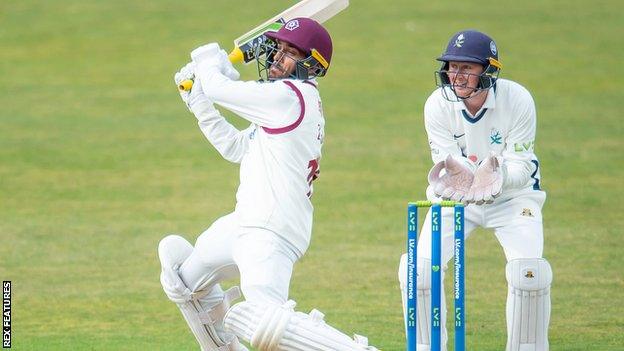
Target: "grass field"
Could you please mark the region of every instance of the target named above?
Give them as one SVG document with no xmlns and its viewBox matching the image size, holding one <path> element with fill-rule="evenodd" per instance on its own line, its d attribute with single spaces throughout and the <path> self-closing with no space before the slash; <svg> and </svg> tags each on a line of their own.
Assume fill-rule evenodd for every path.
<svg viewBox="0 0 624 351">
<path fill-rule="evenodd" d="M 181 233 L 192 240 L 215 219 L 233 209 L 238 169 L 220 158 L 203 137 L 173 87 L 172 76 L 187 60 L 190 49 L 213 40 L 227 47 L 236 36 L 293 2 L 282 0 L 252 2 L 241 0 L 219 1 L 6 1 L 0 5 L 0 279 L 13 281 L 13 348 L 17 350 L 194 350 L 199 349 L 174 305 L 167 300 L 159 285 L 158 241 L 167 233 Z M 371 343 L 385 350 L 404 350 L 403 329 L 396 275 L 398 259 L 403 250 L 406 201 L 423 198 L 427 171 L 431 165 L 422 120 L 422 105 L 433 87 L 434 58 L 442 51 L 449 36 L 460 29 L 476 28 L 490 33 L 497 40 L 504 68 L 502 76 L 519 82 L 531 90 L 538 107 L 538 139 L 536 148 L 548 197 L 544 210 L 546 239 L 545 254 L 553 266 L 551 350 L 624 350 L 623 252 L 624 130 L 620 105 L 623 97 L 622 42 L 624 17 L 619 1 L 586 1 L 496 2 L 492 1 L 434 2 L 352 0 L 351 8 L 326 24 L 334 39 L 335 53 L 329 75 L 320 82 L 327 122 L 321 178 L 315 184 L 315 225 L 311 248 L 295 269 L 291 292 L 300 309 L 320 308 L 335 327 L 369 336 Z M 469 350 L 503 350 L 506 338 L 504 311 L 506 289 L 503 254 L 491 232 L 479 231 L 467 243 L 467 337 Z M 243 79 L 255 79 L 254 67 L 243 68 Z"/>
</svg>

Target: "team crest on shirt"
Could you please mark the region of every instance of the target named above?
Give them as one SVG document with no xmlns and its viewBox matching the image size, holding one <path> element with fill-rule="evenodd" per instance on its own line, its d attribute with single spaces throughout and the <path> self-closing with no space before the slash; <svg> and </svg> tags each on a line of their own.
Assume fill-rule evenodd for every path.
<svg viewBox="0 0 624 351">
<path fill-rule="evenodd" d="M 521 214 L 521 216 L 530 217 L 534 217 L 534 216 L 529 208 L 524 208 Z"/>
<path fill-rule="evenodd" d="M 490 138 L 490 144 L 502 144 L 502 137 L 500 134 L 500 132 L 493 128 L 491 129 Z"/>
</svg>

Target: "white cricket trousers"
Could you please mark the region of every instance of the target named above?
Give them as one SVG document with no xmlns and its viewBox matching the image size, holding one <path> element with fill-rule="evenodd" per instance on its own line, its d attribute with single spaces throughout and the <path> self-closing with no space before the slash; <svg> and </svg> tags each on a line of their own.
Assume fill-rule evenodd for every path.
<svg viewBox="0 0 624 351">
<path fill-rule="evenodd" d="M 240 276 L 240 287 L 246 301 L 262 304 L 282 304 L 287 301 L 290 281 L 294 263 L 300 258 L 291 245 L 272 231 L 262 228 L 240 227 L 234 212 L 220 218 L 198 237 L 192 253 L 180 268 L 180 276 L 191 291 L 215 286 L 220 280 L 236 278 L 237 272 Z"/>
<path fill-rule="evenodd" d="M 465 235 L 467 239 L 477 227 L 494 229 L 495 234 L 504 251 L 507 261 L 519 258 L 542 258 L 544 241 L 543 236 L 542 208 L 546 195 L 544 191 L 533 191 L 514 198 L 498 201 L 493 204 L 478 206 L 473 204 L 466 206 L 464 214 L 465 222 Z M 442 251 L 441 261 L 444 265 L 454 256 L 454 223 L 453 208 L 444 207 L 442 211 Z M 431 210 L 429 210 L 421 230 L 418 245 L 418 258 L 431 259 Z"/>
</svg>

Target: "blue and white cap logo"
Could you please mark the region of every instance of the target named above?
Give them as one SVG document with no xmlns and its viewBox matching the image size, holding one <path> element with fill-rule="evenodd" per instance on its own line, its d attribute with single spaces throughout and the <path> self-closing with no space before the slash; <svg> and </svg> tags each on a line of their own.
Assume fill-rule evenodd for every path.
<svg viewBox="0 0 624 351">
<path fill-rule="evenodd" d="M 464 42 L 465 38 L 463 33 L 456 38 L 454 45 L 456 47 L 461 48 Z"/>
<path fill-rule="evenodd" d="M 286 23 L 285 28 L 290 31 L 292 31 L 298 28 L 299 26 L 299 20 L 298 22 L 297 18 Z"/>
<path fill-rule="evenodd" d="M 494 41 L 490 41 L 490 51 L 491 51 L 493 55 L 497 55 L 497 49 L 496 45 Z"/>
</svg>

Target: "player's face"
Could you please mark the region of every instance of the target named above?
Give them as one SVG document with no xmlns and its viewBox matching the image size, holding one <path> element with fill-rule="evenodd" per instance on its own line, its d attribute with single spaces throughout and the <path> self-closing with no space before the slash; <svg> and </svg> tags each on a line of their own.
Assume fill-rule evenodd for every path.
<svg viewBox="0 0 624 351">
<path fill-rule="evenodd" d="M 273 59 L 273 63 L 269 70 L 269 78 L 275 79 L 288 78 L 295 70 L 297 60 L 305 59 L 305 55 L 297 48 L 284 41 L 278 40 L 277 43 L 277 51 Z"/>
<path fill-rule="evenodd" d="M 477 88 L 479 83 L 479 76 L 483 71 L 483 66 L 477 63 L 450 61 L 447 74 L 450 82 L 454 89 L 457 96 L 463 98 L 469 97 Z"/>
</svg>

